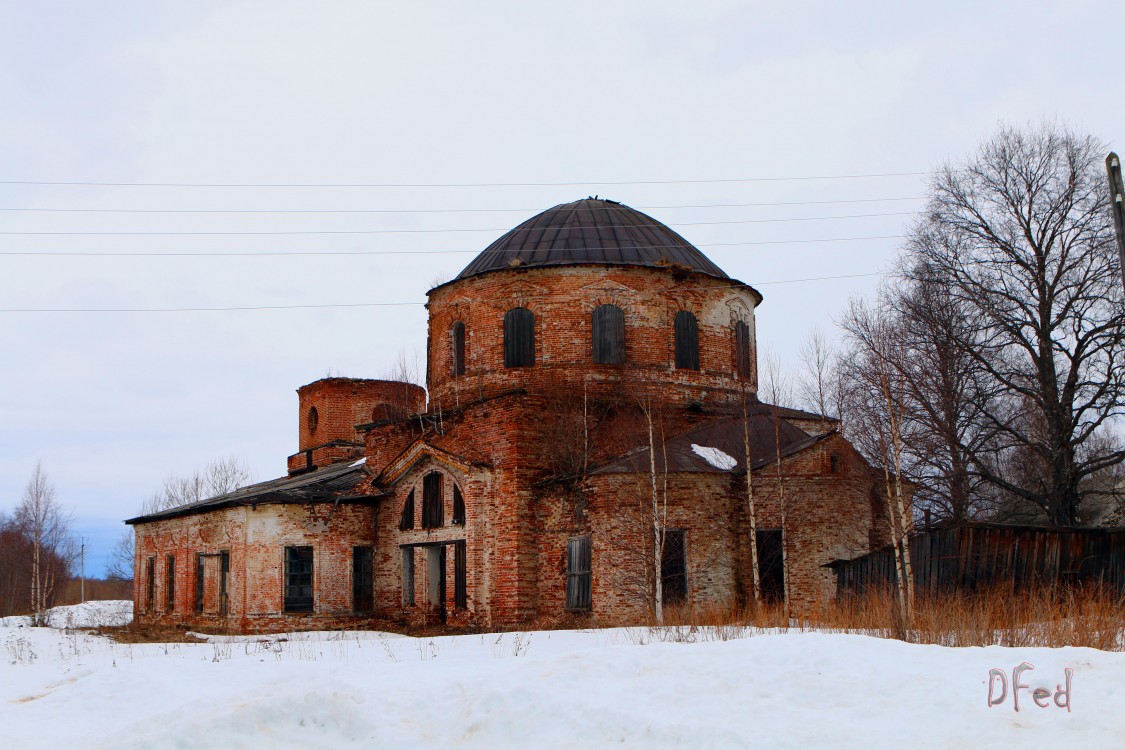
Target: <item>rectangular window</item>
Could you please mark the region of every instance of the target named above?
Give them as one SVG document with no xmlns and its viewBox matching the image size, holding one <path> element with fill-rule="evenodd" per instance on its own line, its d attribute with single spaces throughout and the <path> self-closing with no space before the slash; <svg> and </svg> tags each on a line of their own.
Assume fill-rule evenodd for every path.
<svg viewBox="0 0 1125 750">
<path fill-rule="evenodd" d="M 359 546 L 353 548 L 353 610 L 357 613 L 367 613 L 373 611 L 373 548 L 369 546 Z"/>
<path fill-rule="evenodd" d="M 197 559 L 195 585 L 195 612 L 199 613 L 203 613 L 204 595 L 205 565 L 205 557 L 203 553 L 197 553 Z"/>
<path fill-rule="evenodd" d="M 781 529 L 758 529 L 756 534 L 758 553 L 759 578 L 761 589 L 761 597 L 763 601 L 774 602 L 782 602 L 784 597 L 784 575 L 782 553 L 783 535 Z"/>
<path fill-rule="evenodd" d="M 442 474 L 438 472 L 432 472 L 425 475 L 423 481 L 423 495 L 422 528 L 427 529 L 441 528 L 444 524 L 443 511 L 443 487 Z"/>
<path fill-rule="evenodd" d="M 467 609 L 467 574 L 466 543 L 463 539 L 454 543 L 455 553 L 455 608 L 460 610 Z"/>
<path fill-rule="evenodd" d="M 229 583 L 230 561 L 230 552 L 225 550 L 220 552 L 220 576 L 219 599 L 219 611 L 221 615 L 227 615 L 229 612 Z"/>
<path fill-rule="evenodd" d="M 463 496 L 458 486 L 454 483 L 453 490 L 453 502 L 452 525 L 464 526 L 466 522 L 465 505 Z"/>
<path fill-rule="evenodd" d="M 681 604 L 687 600 L 687 568 L 686 564 L 685 529 L 665 529 L 661 564 L 663 603 L 669 605 Z"/>
<path fill-rule="evenodd" d="M 155 611 L 155 557 L 148 557 L 146 561 L 146 596 L 145 607 L 147 611 L 151 612 Z"/>
<path fill-rule="evenodd" d="M 402 602 L 403 606 L 415 606 L 414 578 L 414 548 L 410 547 L 402 548 Z"/>
<path fill-rule="evenodd" d="M 166 612 L 175 612 L 175 555 L 168 555 L 166 563 Z"/>
<path fill-rule="evenodd" d="M 566 609 L 574 611 L 587 611 L 591 609 L 592 603 L 591 540 L 589 536 L 582 536 L 569 538 L 567 548 L 567 566 Z"/>
<path fill-rule="evenodd" d="M 737 375 L 744 379 L 752 378 L 752 368 L 750 330 L 746 322 L 740 320 L 735 323 L 735 362 Z"/>
<path fill-rule="evenodd" d="M 677 369 L 699 370 L 698 325 L 696 317 L 689 311 L 679 311 L 676 315 L 674 321 L 674 335 L 675 365 Z"/>
<path fill-rule="evenodd" d="M 285 588 L 284 611 L 289 612 L 313 612 L 313 548 L 309 546 L 285 547 L 285 571 L 286 583 Z"/>
</svg>

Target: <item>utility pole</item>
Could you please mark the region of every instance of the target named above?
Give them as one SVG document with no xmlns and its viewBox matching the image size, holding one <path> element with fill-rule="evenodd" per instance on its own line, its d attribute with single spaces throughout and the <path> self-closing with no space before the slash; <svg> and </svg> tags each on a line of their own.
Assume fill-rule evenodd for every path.
<svg viewBox="0 0 1125 750">
<path fill-rule="evenodd" d="M 81 560 L 80 567 L 80 603 L 84 603 L 85 600 L 84 589 L 85 578 L 84 573 L 84 556 L 85 546 L 84 537 L 81 538 L 80 559 Z"/>
<path fill-rule="evenodd" d="M 1121 162 L 1116 152 L 1110 152 L 1106 160 L 1107 172 L 1110 187 L 1111 209 L 1114 217 L 1116 232 L 1116 237 L 1121 265 L 1122 281 L 1125 286 L 1125 189 L 1122 185 Z"/>
</svg>

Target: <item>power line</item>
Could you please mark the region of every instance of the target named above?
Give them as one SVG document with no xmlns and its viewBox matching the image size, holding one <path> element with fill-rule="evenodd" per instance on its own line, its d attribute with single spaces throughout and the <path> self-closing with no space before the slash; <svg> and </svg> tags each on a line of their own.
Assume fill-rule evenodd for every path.
<svg viewBox="0 0 1125 750">
<path fill-rule="evenodd" d="M 168 252 L 85 252 L 63 251 L 0 251 L 0 256 L 47 257 L 206 257 L 305 256 L 354 256 L 480 254 L 480 249 L 460 249 L 456 250 L 414 250 L 300 251 Z M 832 242 L 845 242 L 892 239 L 903 239 L 906 235 L 883 235 L 877 236 L 761 241 L 706 243 L 697 243 L 697 247 L 718 247 L 805 244 Z M 646 245 L 644 249 L 657 249 L 679 247 L 671 245 Z M 626 250 L 630 248 L 585 247 L 589 250 Z M 512 250 L 517 254 L 528 251 Z"/>
<path fill-rule="evenodd" d="M 341 230 L 223 231 L 0 231 L 1 236 L 282 236 L 305 235 L 348 235 L 469 233 L 478 232 L 505 233 L 542 231 L 543 227 L 536 226 L 523 228 L 476 228 Z M 888 212 L 882 213 L 834 216 L 778 218 L 647 224 L 607 225 L 599 226 L 599 229 L 616 229 L 647 228 L 751 224 L 764 223 L 784 223 L 913 215 L 913 212 Z"/>
<path fill-rule="evenodd" d="M 279 310 L 378 307 L 423 306 L 426 302 L 372 302 L 363 303 L 243 306 L 220 307 L 145 308 L 21 308 L 0 309 L 0 313 L 173 313 L 206 312 L 259 311 Z M 882 272 L 867 273 L 758 282 L 746 286 L 762 286 L 881 276 Z M 731 284 L 729 288 L 742 287 Z M 711 289 L 725 288 L 720 286 Z"/>
<path fill-rule="evenodd" d="M 128 182 L 0 180 L 0 184 L 17 185 L 117 187 L 188 187 L 219 188 L 452 188 L 606 186 L 685 184 L 716 184 L 793 181 L 857 179 L 923 176 L 929 172 L 892 172 L 884 173 L 806 176 L 790 176 L 706 179 L 609 181 L 547 182 L 508 182 L 452 183 L 203 183 L 181 182 Z"/>
<path fill-rule="evenodd" d="M 455 213 L 522 213 L 542 210 L 542 208 L 467 208 L 441 209 L 145 209 L 89 208 L 17 207 L 0 208 L 0 212 L 69 213 L 188 214 L 428 214 Z M 924 200 L 925 196 L 827 200 L 819 201 L 796 201 L 741 203 L 685 204 L 679 205 L 637 206 L 637 210 L 657 210 L 760 207 L 868 203 Z M 611 205 L 602 210 L 615 210 Z"/>
</svg>

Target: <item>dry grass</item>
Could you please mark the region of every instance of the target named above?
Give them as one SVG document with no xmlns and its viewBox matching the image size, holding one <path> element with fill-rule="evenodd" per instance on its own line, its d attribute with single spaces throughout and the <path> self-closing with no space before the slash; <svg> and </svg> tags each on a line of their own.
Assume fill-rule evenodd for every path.
<svg viewBox="0 0 1125 750">
<path fill-rule="evenodd" d="M 202 638 L 194 635 L 184 628 L 167 625 L 144 625 L 133 622 L 123 626 L 104 626 L 91 629 L 101 635 L 106 636 L 119 643 L 200 643 L 207 642 Z"/>
<path fill-rule="evenodd" d="M 699 636 L 713 641 L 745 636 L 759 630 L 791 632 L 812 631 L 860 634 L 919 643 L 959 647 L 995 645 L 1014 647 L 1086 647 L 1109 651 L 1125 651 L 1125 594 L 1097 585 L 1031 589 L 1016 591 L 997 589 L 918 596 L 910 623 L 901 622 L 892 591 L 872 591 L 861 597 L 847 597 L 824 607 L 817 617 L 785 623 L 781 605 L 767 602 L 756 608 L 737 609 L 713 607 L 700 609 L 672 608 L 666 609 L 664 627 L 681 637 L 700 627 L 710 631 Z M 642 624 L 652 627 L 656 624 L 651 621 Z"/>
</svg>

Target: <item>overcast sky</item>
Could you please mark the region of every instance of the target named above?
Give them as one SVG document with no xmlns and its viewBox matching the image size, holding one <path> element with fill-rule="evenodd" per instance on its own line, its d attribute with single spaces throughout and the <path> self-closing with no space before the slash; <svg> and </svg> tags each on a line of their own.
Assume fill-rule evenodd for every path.
<svg viewBox="0 0 1125 750">
<path fill-rule="evenodd" d="M 730 274 L 765 293 L 757 324 L 761 343 L 792 369 L 802 340 L 815 325 L 829 331 L 850 296 L 871 294 L 926 192 L 925 173 L 944 161 L 962 159 L 1001 122 L 1022 124 L 1055 117 L 1120 149 L 1125 128 L 1121 5 L 1109 2 L 944 2 L 916 11 L 913 3 L 744 2 L 396 3 L 374 2 L 0 2 L 0 464 L 0 513 L 14 509 L 37 460 L 42 463 L 91 548 L 88 569 L 97 575 L 124 519 L 171 473 L 187 473 L 217 456 L 239 455 L 261 480 L 281 475 L 297 443 L 297 387 L 330 373 L 358 377 L 384 377 L 399 356 L 420 357 L 425 343 L 425 290 L 452 277 L 503 231 L 549 206 L 596 194 L 630 204 L 673 226 Z M 178 312 L 64 312 L 234 307 L 274 309 Z"/>
</svg>

